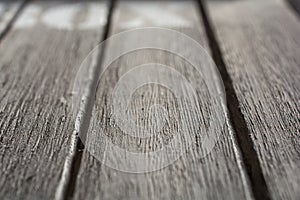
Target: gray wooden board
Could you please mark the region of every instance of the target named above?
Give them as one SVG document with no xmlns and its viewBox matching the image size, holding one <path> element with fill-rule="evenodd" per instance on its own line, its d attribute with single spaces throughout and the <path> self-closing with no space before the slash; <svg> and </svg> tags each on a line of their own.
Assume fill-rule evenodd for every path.
<svg viewBox="0 0 300 200">
<path fill-rule="evenodd" d="M 76 4 L 59 1 L 35 1 L 28 3 L 11 30 L 1 42 L 0 47 L 0 86 L 0 192 L 0 199 L 53 199 L 58 184 L 60 179 L 65 159 L 67 155 L 74 122 L 72 118 L 72 82 L 82 61 L 101 39 L 102 31 L 102 25 L 97 23 L 106 19 L 106 13 L 99 9 L 107 6 L 102 3 L 96 2 L 88 2 Z M 80 25 L 86 20 L 90 20 L 87 28 Z M 61 15 L 60 21 L 55 20 L 52 15 Z M 96 13 L 92 10 L 98 9 Z"/>
<path fill-rule="evenodd" d="M 122 168 L 123 163 L 119 160 L 113 160 L 113 165 L 110 167 L 103 164 L 101 158 L 96 156 L 86 149 L 84 152 L 75 188 L 74 199 L 81 199 L 246 199 L 252 199 L 247 177 L 244 172 L 239 150 L 233 137 L 233 132 L 230 124 L 226 120 L 226 124 L 215 124 L 216 131 L 221 133 L 220 139 L 209 155 L 204 158 L 199 158 L 196 151 L 190 152 L 188 151 L 172 164 L 158 171 L 138 174 L 123 172 L 112 168 Z M 122 56 L 110 65 L 109 69 L 105 71 L 103 77 L 99 82 L 94 110 L 86 146 L 92 142 L 96 150 L 104 152 L 106 141 L 97 141 L 99 127 L 103 128 L 106 135 L 113 144 L 128 151 L 139 152 L 148 152 L 157 150 L 162 145 L 155 135 L 148 139 L 141 139 L 130 136 L 121 130 L 113 119 L 111 107 L 112 103 L 111 94 L 119 78 L 135 66 L 150 62 L 159 62 L 173 67 L 188 78 L 192 83 L 198 94 L 202 91 L 200 98 L 201 113 L 196 113 L 198 117 L 185 115 L 183 116 L 190 126 L 197 124 L 197 120 L 202 120 L 202 124 L 206 124 L 213 115 L 210 111 L 211 106 L 208 93 L 204 86 L 203 79 L 197 76 L 195 71 L 186 70 L 191 67 L 187 62 L 172 54 L 168 54 L 162 51 L 150 49 L 131 52 Z M 122 1 L 117 4 L 114 10 L 110 35 L 129 29 L 151 26 L 167 27 L 185 33 L 199 42 L 204 48 L 208 49 L 207 42 L 201 20 L 195 2 L 141 2 L 135 1 L 129 2 Z M 173 139 L 172 131 L 175 131 L 178 120 L 179 112 L 174 94 L 166 88 L 156 85 L 146 85 L 136 90 L 130 101 L 130 111 L 133 115 L 136 123 L 141 126 L 149 124 L 150 118 L 147 114 L 152 104 L 156 103 L 165 106 L 169 120 L 167 125 L 160 133 L 164 142 Z M 106 48 L 115 48 L 116 52 L 130 44 L 147 40 L 147 34 L 115 44 L 111 41 Z M 193 143 L 200 148 L 201 135 L 192 135 Z M 139 73 L 140 77 L 147 79 L 152 76 L 161 76 L 155 73 Z M 183 102 L 183 110 L 191 110 L 188 103 Z M 224 115 L 224 109 L 215 114 Z M 184 45 L 177 48 L 190 48 Z M 214 81 L 215 76 L 209 81 Z M 189 134 L 187 131 L 181 134 Z M 121 94 L 120 98 L 125 98 Z"/>
<path fill-rule="evenodd" d="M 300 67 L 300 36 L 300 25 L 298 16 L 290 10 L 286 2 L 275 0 L 269 1 L 240 1 L 208 2 L 208 11 L 220 44 L 224 59 L 235 89 L 241 109 L 245 119 L 257 152 L 269 191 L 273 199 L 300 199 L 300 139 L 299 135 L 300 125 Z"/>
</svg>

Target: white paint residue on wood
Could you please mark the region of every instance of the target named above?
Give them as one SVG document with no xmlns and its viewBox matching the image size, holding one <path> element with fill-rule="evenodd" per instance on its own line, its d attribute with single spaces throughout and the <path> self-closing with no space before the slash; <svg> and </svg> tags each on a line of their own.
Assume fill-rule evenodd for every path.
<svg viewBox="0 0 300 200">
<path fill-rule="evenodd" d="M 98 28 L 105 25 L 107 21 L 107 8 L 104 4 L 94 3 L 90 3 L 89 7 L 89 11 L 85 22 L 80 24 L 79 27 L 81 29 L 91 29 Z"/>
<path fill-rule="evenodd" d="M 56 7 L 56 6 L 46 11 L 42 18 L 42 21 L 46 26 L 55 28 L 59 29 L 63 29 L 72 30 L 75 28 L 75 24 L 74 20 L 73 20 L 80 9 L 80 4 L 75 4 L 71 5 L 63 5 Z"/>
<path fill-rule="evenodd" d="M 34 26 L 39 23 L 41 23 L 46 26 L 50 28 L 65 30 L 78 30 L 97 29 L 106 24 L 107 9 L 104 3 L 95 3 L 85 3 L 59 4 L 47 8 L 47 5 L 37 4 L 33 4 L 27 7 L 21 17 L 17 21 L 14 28 L 18 29 L 29 28 Z M 84 11 L 85 14 L 84 21 L 80 22 L 77 21 L 77 17 L 80 13 L 80 11 Z"/>
<path fill-rule="evenodd" d="M 37 20 L 39 15 L 42 11 L 42 9 L 41 7 L 37 5 L 32 4 L 27 7 L 26 8 L 21 16 L 22 17 L 19 17 L 14 26 L 14 28 L 20 29 L 29 28 L 33 26 L 37 23 Z"/>
<path fill-rule="evenodd" d="M 122 28 L 134 28 L 142 26 L 147 23 L 151 26 L 170 27 L 186 27 L 184 28 L 192 27 L 192 21 L 186 18 L 187 17 L 178 13 L 183 7 L 185 5 L 179 2 L 176 2 L 165 4 L 149 2 L 138 3 L 136 2 L 133 4 L 127 4 L 128 8 L 133 14 L 132 19 L 122 24 Z"/>
<path fill-rule="evenodd" d="M 144 22 L 143 19 L 139 18 L 135 19 L 133 19 L 127 22 L 122 23 L 121 26 L 123 28 L 127 29 L 140 27 L 142 26 Z"/>
</svg>

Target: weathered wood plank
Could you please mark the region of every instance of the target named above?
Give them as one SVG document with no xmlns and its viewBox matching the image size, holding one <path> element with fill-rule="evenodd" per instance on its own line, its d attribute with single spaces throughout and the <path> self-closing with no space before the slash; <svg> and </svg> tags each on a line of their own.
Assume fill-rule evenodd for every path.
<svg viewBox="0 0 300 200">
<path fill-rule="evenodd" d="M 240 104 L 240 108 L 245 119 L 261 165 L 262 171 L 272 199 L 300 199 L 300 141 L 299 137 L 300 123 L 299 119 L 300 103 L 300 61 L 299 57 L 300 51 L 300 26 L 298 17 L 287 7 L 286 2 L 273 0 L 271 1 L 240 1 L 208 2 L 208 9 L 211 20 L 218 38 L 225 62 Z"/>
<path fill-rule="evenodd" d="M 75 199 L 204 199 L 252 199 L 252 195 L 248 185 L 248 181 L 243 169 L 242 162 L 233 135 L 231 126 L 228 121 L 224 124 L 215 125 L 216 131 L 221 133 L 220 139 L 210 154 L 204 158 L 199 158 L 198 150 L 188 151 L 179 159 L 172 164 L 157 171 L 138 174 L 122 172 L 113 168 L 122 168 L 124 164 L 121 159 L 112 158 L 113 169 L 101 163 L 103 160 L 85 149 L 83 156 L 74 194 Z M 151 62 L 156 62 L 170 66 L 177 70 L 191 81 L 199 96 L 202 116 L 197 110 L 195 115 L 188 115 L 182 114 L 191 129 L 201 119 L 203 124 L 209 123 L 209 118 L 215 116 L 210 110 L 211 104 L 207 90 L 203 88 L 203 79 L 199 78 L 196 71 L 190 71 L 191 67 L 189 63 L 172 54 L 167 54 L 162 51 L 150 49 L 144 49 L 135 51 L 122 56 L 110 66 L 99 83 L 97 92 L 94 112 L 95 116 L 92 120 L 87 141 L 93 143 L 93 150 L 103 152 L 103 156 L 111 152 L 104 151 L 108 143 L 104 140 L 99 141 L 99 127 L 103 128 L 110 142 L 121 148 L 140 153 L 154 151 L 161 147 L 162 143 L 166 143 L 171 140 L 180 120 L 179 118 L 180 112 L 173 91 L 158 85 L 148 85 L 138 88 L 131 98 L 129 111 L 133 114 L 136 124 L 142 126 L 150 125 L 151 134 L 156 134 L 155 129 L 151 123 L 151 117 L 147 114 L 151 106 L 156 103 L 165 107 L 169 121 L 165 127 L 159 134 L 163 135 L 161 144 L 157 137 L 153 136 L 148 140 L 133 137 L 122 131 L 113 119 L 112 102 L 111 95 L 116 84 L 123 75 L 135 66 Z M 182 2 L 154 2 L 122 1 L 117 4 L 113 14 L 112 27 L 110 31 L 111 35 L 125 30 L 150 26 L 167 27 L 184 33 L 195 39 L 208 50 L 207 42 L 201 20 L 195 3 L 190 1 Z M 117 52 L 133 44 L 137 44 L 150 38 L 150 35 L 145 34 L 117 43 L 112 42 L 108 44 L 107 49 L 112 48 Z M 139 78 L 130 79 L 130 84 L 141 79 L 147 80 L 154 76 L 161 80 L 168 78 L 154 72 L 140 72 Z M 191 136 L 196 149 L 201 149 L 201 133 Z M 188 111 L 192 109 L 187 102 L 183 102 L 183 110 Z M 225 110 L 219 110 L 219 115 L 225 115 Z M 189 47 L 184 45 L 177 48 L 185 48 L 188 52 Z M 210 81 L 218 80 L 216 74 Z M 189 131 L 181 133 L 189 136 Z M 177 86 L 187 89 L 183 84 Z M 124 93 L 120 98 L 126 98 Z M 172 41 L 175 46 L 177 41 Z"/>
<path fill-rule="evenodd" d="M 80 64 L 87 55 L 102 38 L 102 27 L 105 23 L 107 13 L 106 4 L 99 2 L 92 2 L 34 1 L 27 5 L 11 30 L 1 42 L 0 47 L 1 60 L 0 65 L 0 171 L 0 199 L 53 199 L 58 184 L 60 179 L 65 159 L 68 152 L 70 137 L 75 124 L 72 116 L 72 83 Z"/>
</svg>

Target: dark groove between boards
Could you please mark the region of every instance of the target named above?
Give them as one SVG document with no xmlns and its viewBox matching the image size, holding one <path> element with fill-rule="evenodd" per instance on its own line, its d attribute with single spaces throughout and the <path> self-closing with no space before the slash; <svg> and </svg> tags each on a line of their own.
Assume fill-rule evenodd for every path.
<svg viewBox="0 0 300 200">
<path fill-rule="evenodd" d="M 299 16 L 300 18 L 300 1 L 298 0 L 286 0 L 289 1 L 284 3 L 287 3 L 289 8 L 295 12 L 298 13 L 296 14 L 298 18 Z"/>
<path fill-rule="evenodd" d="M 75 191 L 75 188 L 78 175 L 82 160 L 84 145 L 80 138 L 79 137 L 77 138 L 76 151 L 74 157 L 72 161 L 71 166 L 70 179 L 67 186 L 66 192 L 64 195 L 64 199 L 72 199 Z M 89 97 L 88 95 L 88 101 L 87 112 L 85 112 L 84 121 L 82 130 L 83 134 L 86 134 L 88 130 L 90 122 L 91 112 L 94 105 L 94 96 L 97 86 L 99 76 L 98 76 L 101 70 L 101 64 L 104 57 L 104 50 L 106 46 L 107 45 L 103 45 L 99 55 L 98 54 L 97 63 L 97 67 L 96 67 L 93 79 L 90 90 L 93 91 Z M 101 36 L 101 41 L 105 41 L 108 37 L 112 19 L 113 12 L 116 0 L 111 0 L 109 6 L 108 14 L 107 19 L 107 23 L 105 27 L 104 28 L 104 32 L 102 38 Z"/>
<path fill-rule="evenodd" d="M 227 103 L 227 107 L 229 111 L 230 121 L 232 122 L 233 128 L 235 132 L 235 136 L 238 142 L 239 148 L 241 151 L 245 167 L 251 184 L 251 189 L 254 195 L 254 198 L 258 200 L 270 199 L 270 196 L 266 182 L 264 177 L 262 171 L 256 151 L 255 152 L 253 141 L 251 140 L 250 133 L 247 127 L 246 122 L 240 109 L 238 100 L 234 89 L 233 84 L 225 65 L 220 48 L 217 41 L 213 30 L 211 21 L 206 11 L 206 5 L 205 1 L 198 0 L 198 2 L 206 33 L 213 58 L 221 75 L 225 88 Z"/>
<path fill-rule="evenodd" d="M 1 42 L 11 29 L 16 20 L 20 15 L 24 9 L 26 4 L 29 3 L 27 2 L 31 0 L 24 0 L 19 7 L 12 18 L 8 23 L 4 30 L 0 33 L 0 42 Z"/>
<path fill-rule="evenodd" d="M 77 175 L 79 171 L 80 167 L 80 165 L 82 158 L 84 147 L 79 138 L 77 141 L 76 148 L 76 150 L 75 155 L 72 161 L 71 168 L 69 183 L 68 183 L 66 191 L 64 198 L 65 199 L 72 199 L 74 191 L 75 191 L 76 181 Z"/>
</svg>

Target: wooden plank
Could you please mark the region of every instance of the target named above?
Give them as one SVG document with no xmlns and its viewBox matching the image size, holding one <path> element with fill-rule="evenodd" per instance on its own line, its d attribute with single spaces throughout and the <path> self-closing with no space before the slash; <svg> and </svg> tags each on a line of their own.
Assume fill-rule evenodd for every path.
<svg viewBox="0 0 300 200">
<path fill-rule="evenodd" d="M 300 199 L 300 142 L 299 137 L 300 123 L 299 119 L 300 103 L 300 89 L 299 85 L 300 71 L 299 65 L 300 41 L 300 33 L 299 18 L 287 7 L 286 2 L 275 0 L 271 1 L 238 1 L 208 2 L 208 11 L 219 42 L 226 66 L 234 87 L 244 117 L 257 153 L 270 195 L 272 199 Z"/>
<path fill-rule="evenodd" d="M 106 4 L 99 2 L 90 2 L 38 1 L 29 3 L 10 31 L 0 44 L 1 61 L 0 66 L 0 154 L 0 199 L 53 199 L 59 182 L 68 151 L 71 135 L 74 128 L 74 121 L 72 117 L 72 84 L 79 66 L 83 60 L 102 38 L 102 29 L 105 24 L 106 16 Z"/>
<path fill-rule="evenodd" d="M 80 169 L 75 188 L 74 199 L 81 199 L 207 199 L 252 199 L 251 189 L 249 189 L 247 177 L 244 172 L 239 151 L 236 145 L 230 123 L 226 119 L 226 124 L 215 124 L 216 131 L 222 135 L 210 154 L 204 158 L 200 158 L 197 151 L 187 152 L 171 165 L 157 171 L 146 173 L 128 173 L 121 171 L 124 163 L 120 160 L 112 159 L 113 165 L 107 166 L 98 158 L 100 152 L 84 151 Z M 145 139 L 136 138 L 121 130 L 114 122 L 111 107 L 113 102 L 111 98 L 112 92 L 116 84 L 123 75 L 135 66 L 151 62 L 156 62 L 172 66 L 191 81 L 196 89 L 198 95 L 201 90 L 200 101 L 203 114 L 197 114 L 204 124 L 209 122 L 208 117 L 215 115 L 205 108 L 212 107 L 206 89 L 201 88 L 204 84 L 202 79 L 194 75 L 194 71 L 187 71 L 192 66 L 179 57 L 172 54 L 167 54 L 162 51 L 150 49 L 135 51 L 122 56 L 110 66 L 99 83 L 96 95 L 96 101 L 86 146 L 93 142 L 94 150 L 102 152 L 106 155 L 111 152 L 104 151 L 107 144 L 105 140 L 99 140 L 99 127 L 104 129 L 110 142 L 121 148 L 140 153 L 154 151 L 161 147 L 156 136 Z M 184 33 L 195 39 L 208 50 L 207 42 L 201 20 L 195 3 L 190 1 L 182 2 L 171 1 L 163 2 L 152 2 L 122 1 L 117 4 L 114 10 L 112 22 L 111 35 L 133 28 L 149 27 L 153 26 L 170 28 Z M 138 89 L 131 98 L 130 105 L 136 124 L 143 126 L 151 123 L 151 119 L 147 113 L 152 105 L 156 103 L 165 107 L 169 121 L 165 129 L 159 133 L 164 135 L 163 141 L 172 140 L 172 131 L 175 131 L 179 113 L 172 91 L 158 85 L 148 85 Z M 143 42 L 152 36 L 145 33 L 119 43 L 115 41 L 108 44 L 107 49 L 112 48 L 110 52 L 120 52 L 130 45 Z M 158 79 L 163 80 L 168 77 L 162 77 L 154 72 L 140 72 L 140 78 L 147 80 L 154 76 L 161 77 Z M 190 128 L 198 122 L 196 116 L 183 116 L 188 123 Z M 201 150 L 200 136 L 192 135 L 194 145 Z M 192 110 L 188 103 L 183 103 L 183 110 Z M 180 46 L 173 41 L 174 45 L 188 50 L 189 46 Z M 151 133 L 155 134 L 155 128 L 150 125 Z M 225 111 L 221 109 L 217 115 L 224 115 Z M 219 80 L 215 74 L 210 81 Z M 131 83 L 140 79 L 129 79 Z M 178 87 L 186 87 L 178 83 Z M 189 135 L 187 131 L 182 134 Z M 111 55 L 107 53 L 106 58 Z M 120 99 L 126 97 L 121 95 Z M 127 127 L 131 125 L 126 123 Z"/>
<path fill-rule="evenodd" d="M 1 1 L 0 4 L 0 38 L 2 38 L 2 36 L 6 30 L 12 20 L 15 16 L 18 11 L 21 7 L 23 2 L 21 1 L 12 2 L 10 1 Z"/>
</svg>

